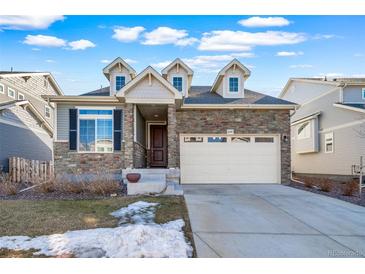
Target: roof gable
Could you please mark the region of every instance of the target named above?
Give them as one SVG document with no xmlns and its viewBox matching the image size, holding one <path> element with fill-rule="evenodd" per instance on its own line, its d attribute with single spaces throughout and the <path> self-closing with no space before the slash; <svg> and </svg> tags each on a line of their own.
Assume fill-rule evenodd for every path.
<svg viewBox="0 0 365 274">
<path fill-rule="evenodd" d="M 104 68 L 103 71 L 104 74 L 107 78 L 109 81 L 110 71 L 113 67 L 117 65 L 125 67 L 132 76 L 132 78 L 135 76 L 136 72 L 131 66 L 120 57 L 117 57 L 117 58 Z"/>
<path fill-rule="evenodd" d="M 211 91 L 215 91 L 219 85 L 222 80 L 222 79 L 225 74 L 232 66 L 236 68 L 237 67 L 243 71 L 245 79 L 246 79 L 250 76 L 251 72 L 251 71 L 240 62 L 236 59 L 233 59 L 233 60 L 220 70 L 212 86 L 212 87 Z"/>
<path fill-rule="evenodd" d="M 146 77 L 152 77 L 152 76 L 157 80 L 170 92 L 174 95 L 175 99 L 182 99 L 182 94 L 177 90 L 175 88 L 172 84 L 165 79 L 154 69 L 150 66 L 149 66 L 139 74 L 132 80 L 125 85 L 116 95 L 118 97 L 125 97 L 126 94 Z"/>
<path fill-rule="evenodd" d="M 163 75 L 169 74 L 168 73 L 174 66 L 178 64 L 182 67 L 187 71 L 188 75 L 193 75 L 193 70 L 179 58 L 177 58 L 166 67 L 161 71 Z"/>
</svg>

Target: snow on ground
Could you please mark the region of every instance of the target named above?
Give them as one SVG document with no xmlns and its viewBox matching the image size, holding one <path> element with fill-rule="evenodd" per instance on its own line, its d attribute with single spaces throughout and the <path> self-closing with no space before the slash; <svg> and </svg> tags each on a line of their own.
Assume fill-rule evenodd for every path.
<svg viewBox="0 0 365 274">
<path fill-rule="evenodd" d="M 140 201 L 111 213 L 111 215 L 119 219 L 119 226 L 115 228 L 101 228 L 84 230 L 70 231 L 63 234 L 57 234 L 40 236 L 32 238 L 25 236 L 8 236 L 0 237 L 0 248 L 5 248 L 15 250 L 24 250 L 35 249 L 40 250 L 34 254 L 42 254 L 50 256 L 59 256 L 67 254 L 72 254 L 77 257 L 112 257 L 116 258 L 125 257 L 188 257 L 192 256 L 192 246 L 186 242 L 182 229 L 184 225 L 184 221 L 180 219 L 163 224 L 158 224 L 154 223 L 154 219 L 156 208 L 159 203 L 149 203 Z"/>
</svg>

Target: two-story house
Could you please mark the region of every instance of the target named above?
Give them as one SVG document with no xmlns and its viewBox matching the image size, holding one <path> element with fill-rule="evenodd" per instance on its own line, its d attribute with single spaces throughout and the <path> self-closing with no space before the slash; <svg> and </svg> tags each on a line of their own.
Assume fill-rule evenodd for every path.
<svg viewBox="0 0 365 274">
<path fill-rule="evenodd" d="M 30 72 L 0 71 L 0 170 L 8 172 L 8 157 L 21 157 L 32 160 L 36 160 L 47 161 L 52 160 L 53 151 L 53 125 L 54 111 L 53 106 L 40 96 L 45 95 L 63 95 L 62 91 L 53 77 L 50 73 Z"/>
<path fill-rule="evenodd" d="M 212 85 L 200 86 L 192 86 L 193 70 L 180 59 L 175 60 L 159 73 L 150 66 L 137 74 L 135 70 L 121 58 L 117 58 L 103 69 L 103 73 L 110 83 L 110 87 L 100 89 L 78 96 L 44 96 L 55 105 L 55 125 L 54 156 L 56 173 L 83 172 L 114 172 L 119 173 L 126 170 L 157 168 L 178 174 L 182 183 L 275 183 L 288 182 L 290 178 L 290 111 L 296 107 L 293 103 L 247 89 L 246 82 L 251 73 L 245 66 L 235 59 L 220 70 Z"/>
<path fill-rule="evenodd" d="M 292 171 L 300 175 L 326 177 L 341 181 L 349 181 L 352 177 L 352 165 L 359 165 L 361 156 L 365 156 L 365 79 L 359 78 L 291 78 L 287 83 L 279 97 L 296 103 L 300 106 L 293 114 L 291 118 L 292 154 Z"/>
</svg>

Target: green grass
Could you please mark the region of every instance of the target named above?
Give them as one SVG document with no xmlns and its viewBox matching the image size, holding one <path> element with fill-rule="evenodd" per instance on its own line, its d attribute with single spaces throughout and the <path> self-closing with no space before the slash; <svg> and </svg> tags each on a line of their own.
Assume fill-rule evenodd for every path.
<svg viewBox="0 0 365 274">
<path fill-rule="evenodd" d="M 117 227 L 117 219 L 110 215 L 111 212 L 126 206 L 131 203 L 142 200 L 149 202 L 157 202 L 161 204 L 157 208 L 155 220 L 158 223 L 163 223 L 181 218 L 185 220 L 184 234 L 194 246 L 186 205 L 183 197 L 120 197 L 97 200 L 81 200 L 71 201 L 67 200 L 49 201 L 38 201 L 22 200 L 0 201 L 0 236 L 13 236 L 20 235 L 33 236 L 46 235 L 65 232 L 71 230 L 89 229 L 103 227 Z M 0 257 L 32 257 L 32 252 L 28 251 L 12 251 L 4 249 L 0 249 Z"/>
</svg>

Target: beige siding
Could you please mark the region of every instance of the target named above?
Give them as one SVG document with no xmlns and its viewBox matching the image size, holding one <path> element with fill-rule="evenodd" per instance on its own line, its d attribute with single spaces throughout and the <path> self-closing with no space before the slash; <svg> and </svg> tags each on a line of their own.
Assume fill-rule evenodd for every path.
<svg viewBox="0 0 365 274">
<path fill-rule="evenodd" d="M 295 150 L 296 153 L 300 153 L 317 152 L 319 148 L 318 131 L 318 119 L 316 118 L 311 119 L 311 120 L 292 126 L 293 131 L 291 137 L 292 135 L 292 141 L 293 139 L 292 145 Z M 301 139 L 298 138 L 298 133 L 297 135 L 298 130 L 303 124 L 309 122 L 310 131 L 310 135 L 309 138 Z"/>
<path fill-rule="evenodd" d="M 292 152 L 292 171 L 299 173 L 328 174 L 345 175 L 351 175 L 351 165 L 359 163 L 360 156 L 365 156 L 365 136 L 360 137 L 357 131 L 365 128 L 365 122 L 362 126 L 358 125 L 336 130 L 333 131 L 334 137 L 334 153 L 324 153 L 324 133 L 320 133 L 320 152 L 307 154 L 297 154 L 293 148 Z"/>
<path fill-rule="evenodd" d="M 227 98 L 240 98 L 244 97 L 244 73 L 240 68 L 236 67 L 235 71 L 232 66 L 231 68 L 227 70 L 222 81 L 223 83 L 223 96 Z M 229 78 L 232 77 L 238 77 L 239 79 L 239 91 L 233 93 L 229 92 Z"/>
<path fill-rule="evenodd" d="M 152 76 L 151 86 L 149 83 L 149 79 L 147 75 L 145 78 L 132 88 L 126 93 L 125 98 L 133 98 L 154 99 L 162 99 L 166 98 L 168 99 L 172 99 L 174 98 L 174 94 L 170 91 L 156 79 Z"/>
<path fill-rule="evenodd" d="M 125 76 L 125 83 L 127 84 L 131 79 L 130 73 L 129 72 L 125 67 L 121 66 L 121 70 L 118 66 L 114 66 L 110 71 L 110 84 L 111 94 L 115 94 L 117 91 L 116 92 L 116 87 L 115 80 L 116 76 Z"/>
<path fill-rule="evenodd" d="M 67 141 L 69 138 L 69 109 L 71 109 L 80 106 L 80 103 L 70 104 L 59 104 L 61 103 L 57 104 L 57 130 L 56 135 L 57 133 L 56 140 L 59 141 Z M 88 107 L 95 106 L 95 108 L 109 106 L 111 105 L 87 105 L 83 104 L 83 106 Z M 122 104 L 115 107 L 118 108 L 123 108 Z"/>
<path fill-rule="evenodd" d="M 345 87 L 343 93 L 343 102 L 345 103 L 347 102 L 352 103 L 356 102 L 365 104 L 365 100 L 363 99 L 362 98 L 362 88 L 365 88 L 365 86 L 348 86 L 350 87 Z"/>
<path fill-rule="evenodd" d="M 286 94 L 281 98 L 298 104 L 302 104 L 311 100 L 337 87 L 333 86 L 335 85 L 332 85 L 324 83 L 312 83 L 299 81 L 295 81 L 294 80 L 288 88 Z M 339 99 L 337 99 L 338 103 Z"/>
</svg>

